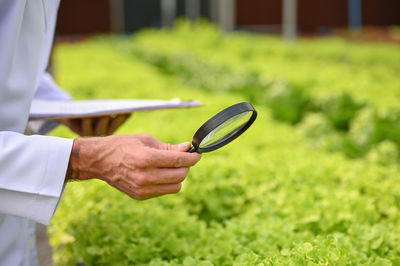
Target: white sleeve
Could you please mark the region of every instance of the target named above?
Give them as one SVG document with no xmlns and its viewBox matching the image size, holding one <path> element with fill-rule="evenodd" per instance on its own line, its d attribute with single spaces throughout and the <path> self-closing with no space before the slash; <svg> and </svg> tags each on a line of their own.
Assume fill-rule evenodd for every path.
<svg viewBox="0 0 400 266">
<path fill-rule="evenodd" d="M 38 86 L 35 93 L 34 98 L 37 99 L 47 100 L 62 101 L 66 101 L 71 100 L 71 99 L 70 95 L 61 89 L 55 82 L 50 74 L 46 72 L 45 71 L 41 78 Z"/>
<path fill-rule="evenodd" d="M 34 99 L 49 100 L 60 101 L 68 101 L 72 99 L 69 94 L 61 89 L 55 82 L 50 74 L 45 71 L 41 78 L 38 86 L 35 93 Z M 31 135 L 34 134 L 44 135 L 51 131 L 59 125 L 59 123 L 53 120 L 46 121 L 42 120 L 29 121 L 26 129 L 26 133 Z"/>
<path fill-rule="evenodd" d="M 6 131 L 0 131 L 0 212 L 12 215 L 19 216 L 31 219 L 43 224 L 48 224 L 57 206 L 63 187 L 70 154 L 72 148 L 73 140 L 46 136 L 25 136 L 18 133 Z"/>
<path fill-rule="evenodd" d="M 51 82 L 48 76 L 42 74 L 46 64 L 53 35 L 57 5 L 57 1 L 0 0 L 0 213 L 25 217 L 44 224 L 48 224 L 58 203 L 63 186 L 73 140 L 53 137 L 33 136 L 25 136 L 16 132 L 23 132 L 27 123 L 30 105 L 36 88 L 40 87 Z M 0 215 L 0 227 L 4 229 L 2 225 L 4 215 Z M 1 238 L 0 243 L 5 242 Z"/>
</svg>

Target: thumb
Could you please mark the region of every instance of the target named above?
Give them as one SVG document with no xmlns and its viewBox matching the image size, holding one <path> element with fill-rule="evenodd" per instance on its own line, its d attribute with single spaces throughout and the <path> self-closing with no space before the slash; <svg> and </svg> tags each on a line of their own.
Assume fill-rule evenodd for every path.
<svg viewBox="0 0 400 266">
<path fill-rule="evenodd" d="M 175 145 L 171 145 L 171 150 L 176 151 L 178 151 L 185 152 L 189 150 L 191 146 L 190 142 L 185 142 Z"/>
</svg>

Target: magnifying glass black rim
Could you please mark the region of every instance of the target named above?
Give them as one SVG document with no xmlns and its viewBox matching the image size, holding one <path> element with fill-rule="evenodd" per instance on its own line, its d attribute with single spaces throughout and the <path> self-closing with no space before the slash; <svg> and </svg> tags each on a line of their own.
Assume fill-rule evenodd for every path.
<svg viewBox="0 0 400 266">
<path fill-rule="evenodd" d="M 198 129 L 194 135 L 192 143 L 193 147 L 188 152 L 209 152 L 217 149 L 227 144 L 235 139 L 241 135 L 245 131 L 250 127 L 257 117 L 257 113 L 254 108 L 250 103 L 246 102 L 242 102 L 231 106 L 223 110 L 211 118 L 206 122 Z M 199 146 L 201 142 L 206 136 L 223 123 L 229 119 L 235 116 L 245 112 L 249 112 L 252 111 L 252 115 L 246 124 L 240 128 L 237 132 L 223 141 L 216 144 L 208 146 L 201 148 Z"/>
</svg>

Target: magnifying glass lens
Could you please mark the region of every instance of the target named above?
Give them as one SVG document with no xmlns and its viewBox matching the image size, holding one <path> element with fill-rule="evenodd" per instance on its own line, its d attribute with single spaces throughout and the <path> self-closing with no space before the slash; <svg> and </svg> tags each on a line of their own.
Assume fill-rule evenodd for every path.
<svg viewBox="0 0 400 266">
<path fill-rule="evenodd" d="M 200 142 L 199 147 L 201 149 L 207 148 L 207 147 L 216 145 L 223 142 L 227 139 L 234 135 L 247 124 L 250 119 L 252 115 L 253 111 L 248 111 L 236 115 L 227 120 L 221 124 L 213 130 Z"/>
<path fill-rule="evenodd" d="M 212 151 L 222 147 L 234 140 L 249 128 L 255 120 L 257 116 L 257 112 L 251 104 L 247 102 L 242 102 L 231 106 L 219 112 L 202 125 L 196 132 L 193 137 L 192 144 L 193 146 L 187 152 L 198 152 L 200 153 Z"/>
</svg>

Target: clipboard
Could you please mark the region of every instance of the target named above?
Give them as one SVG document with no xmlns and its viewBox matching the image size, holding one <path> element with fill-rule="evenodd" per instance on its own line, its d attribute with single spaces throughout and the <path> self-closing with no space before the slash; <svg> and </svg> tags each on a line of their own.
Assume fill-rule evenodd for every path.
<svg viewBox="0 0 400 266">
<path fill-rule="evenodd" d="M 135 112 L 156 110 L 178 108 L 189 108 L 203 106 L 200 102 L 195 100 L 187 101 L 181 101 L 180 99 L 164 100 L 134 99 L 117 99 L 113 100 L 94 100 L 72 101 L 60 101 L 38 100 L 33 100 L 30 110 L 29 119 L 30 121 L 37 120 L 53 120 L 66 119 L 81 118 L 96 117 L 106 115 L 126 114 Z"/>
</svg>

